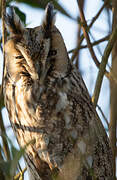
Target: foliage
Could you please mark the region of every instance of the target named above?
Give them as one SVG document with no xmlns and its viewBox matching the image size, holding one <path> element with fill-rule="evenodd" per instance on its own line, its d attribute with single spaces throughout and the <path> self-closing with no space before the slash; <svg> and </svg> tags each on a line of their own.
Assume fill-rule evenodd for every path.
<svg viewBox="0 0 117 180">
<path fill-rule="evenodd" d="M 29 6 L 34 8 L 45 9 L 46 6 L 49 1 L 50 3 L 50 0 L 32 0 L 34 1 L 30 0 L 26 1 L 28 0 L 16 0 L 14 1 L 19 3 L 20 6 L 20 3 L 23 3 Z M 73 19 L 73 17 L 68 13 L 67 12 L 59 3 L 59 0 L 53 0 L 51 1 L 54 5 L 56 10 L 57 10 L 69 18 Z M 7 7 L 10 6 L 10 5 L 13 0 L 8 0 L 6 4 Z M 17 8 L 18 15 L 19 15 L 22 20 L 22 12 L 19 13 L 19 9 Z M 25 20 L 25 16 L 23 20 L 24 22 Z M 0 8 L 1 10 L 1 6 Z"/>
<path fill-rule="evenodd" d="M 11 152 L 10 155 L 10 159 L 7 159 L 6 161 L 5 155 L 3 150 L 2 145 L 0 145 L 1 155 L 2 157 L 0 161 L 0 171 L 5 180 L 8 180 L 13 179 L 13 178 L 15 175 L 18 163 L 20 159 L 24 154 L 26 147 L 24 148 L 17 149 L 13 144 L 13 143 L 7 136 L 5 137 L 9 142 L 9 148 Z"/>
</svg>

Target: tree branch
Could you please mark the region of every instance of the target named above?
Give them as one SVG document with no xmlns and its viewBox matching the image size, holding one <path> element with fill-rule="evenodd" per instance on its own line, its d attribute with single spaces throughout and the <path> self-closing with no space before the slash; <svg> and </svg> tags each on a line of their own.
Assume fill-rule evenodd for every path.
<svg viewBox="0 0 117 180">
<path fill-rule="evenodd" d="M 81 30 L 81 24 L 79 22 L 79 16 L 77 22 L 78 20 L 78 27 L 77 40 L 77 46 L 79 47 L 80 46 L 80 42 Z M 79 62 L 80 52 L 80 48 L 77 52 L 77 57 L 76 55 L 75 62 L 76 68 L 80 69 L 79 68 Z M 84 8 L 84 6 L 85 0 L 80 0 L 82 8 L 83 10 Z"/>
<path fill-rule="evenodd" d="M 25 168 L 16 175 L 15 174 L 14 180 L 18 180 L 20 177 L 20 180 L 22 176 L 23 177 L 26 170 L 27 170 L 26 166 Z"/>
<path fill-rule="evenodd" d="M 88 47 L 92 57 L 96 65 L 99 65 L 99 62 L 93 50 L 90 40 L 87 30 L 88 27 L 85 19 L 84 13 L 79 0 L 77 0 L 78 2 L 79 9 L 80 13 L 80 17 L 82 22 L 82 28 L 84 35 L 85 39 L 86 37 L 87 45 Z"/>
<path fill-rule="evenodd" d="M 100 112 L 102 115 L 102 116 L 104 119 L 107 125 L 107 126 L 109 130 L 109 124 L 107 119 L 100 106 L 97 104 L 97 107 Z"/>
<path fill-rule="evenodd" d="M 2 94 L 3 86 L 4 74 L 5 60 L 5 48 L 4 50 L 6 39 L 6 34 L 5 21 L 4 16 L 5 18 L 6 10 L 6 0 L 1 0 L 1 5 L 2 9 L 1 13 L 2 21 L 2 39 L 3 53 L 3 68 L 2 81 L 1 92 Z"/>
<path fill-rule="evenodd" d="M 2 24 L 2 37 L 3 53 L 3 70 L 2 81 L 2 85 L 0 87 L 0 103 L 1 101 L 0 106 L 0 123 L 1 135 L 3 143 L 3 147 L 4 153 L 6 157 L 7 160 L 10 159 L 10 153 L 8 145 L 8 143 L 5 136 L 6 136 L 6 133 L 4 125 L 2 116 L 1 111 L 1 110 L 3 107 L 3 101 L 4 103 L 3 96 L 3 85 L 4 75 L 5 59 L 5 53 L 4 46 L 6 39 L 6 33 L 5 26 L 4 15 L 6 11 L 6 2 L 7 1 L 3 0 L 1 2 L 2 12 L 1 10 Z"/>
<path fill-rule="evenodd" d="M 115 39 L 117 39 L 117 26 L 116 26 L 112 33 L 112 35 L 111 35 L 108 43 L 105 49 L 104 54 L 102 58 L 101 65 L 100 63 L 100 68 L 98 74 L 97 81 L 96 79 L 96 84 L 94 92 L 92 99 L 93 102 L 95 107 L 96 107 L 98 100 L 101 88 L 101 83 L 102 85 L 103 78 L 105 71 L 106 66 L 108 59 L 109 56 L 115 43 Z M 112 74 L 111 75 L 112 77 Z"/>
<path fill-rule="evenodd" d="M 108 3 L 108 0 L 106 0 L 103 5 L 100 9 L 98 13 L 96 15 L 92 20 L 92 21 L 89 25 L 87 29 L 88 32 L 89 30 L 98 18 L 101 13 L 105 7 Z M 74 52 L 74 53 L 71 58 L 72 61 L 74 61 L 74 60 L 77 55 L 77 51 L 79 50 L 79 46 L 80 46 L 84 38 L 84 36 L 83 34 L 80 38 L 79 44 L 78 45 L 75 51 Z"/>
<path fill-rule="evenodd" d="M 108 40 L 109 40 L 110 35 L 109 35 L 105 36 L 105 37 L 91 43 L 91 46 L 95 46 Z M 86 45 L 81 45 L 83 46 L 78 46 L 78 48 L 72 49 L 73 50 L 68 51 L 68 53 L 72 53 L 76 51 L 76 49 L 78 50 L 81 49 L 88 48 L 88 46 Z"/>
</svg>

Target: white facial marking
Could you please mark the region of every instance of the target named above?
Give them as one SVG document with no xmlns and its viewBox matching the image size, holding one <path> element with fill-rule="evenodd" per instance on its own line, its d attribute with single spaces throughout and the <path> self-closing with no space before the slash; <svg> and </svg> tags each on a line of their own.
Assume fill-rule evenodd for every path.
<svg viewBox="0 0 117 180">
<path fill-rule="evenodd" d="M 88 156 L 87 159 L 88 164 L 91 169 L 93 161 L 93 160 L 92 156 Z"/>
<path fill-rule="evenodd" d="M 81 141 L 77 143 L 77 145 L 83 155 L 86 151 L 86 144 L 82 141 Z"/>
<path fill-rule="evenodd" d="M 75 130 L 73 130 L 70 132 L 71 136 L 74 140 L 77 139 L 77 131 Z"/>
<path fill-rule="evenodd" d="M 67 96 L 66 93 L 62 92 L 59 92 L 59 99 L 56 105 L 56 112 L 60 112 L 60 111 L 65 109 L 68 104 Z"/>
</svg>

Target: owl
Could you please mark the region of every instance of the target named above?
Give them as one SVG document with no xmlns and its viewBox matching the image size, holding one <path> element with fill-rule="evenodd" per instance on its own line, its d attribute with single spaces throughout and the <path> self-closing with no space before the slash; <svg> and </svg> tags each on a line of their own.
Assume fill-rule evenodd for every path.
<svg viewBox="0 0 117 180">
<path fill-rule="evenodd" d="M 4 90 L 4 94 L 5 104 L 8 111 L 10 121 L 19 144 L 22 148 L 29 142 L 24 157 L 28 168 L 29 176 L 31 180 L 51 180 L 55 179 L 60 180 L 91 180 L 95 179 L 100 180 L 113 180 L 112 155 L 108 138 L 101 122 L 91 101 L 88 91 L 80 74 L 78 71 L 69 59 L 64 41 L 60 32 L 55 25 L 55 11 L 52 3 L 48 3 L 43 20 L 41 25 L 34 28 L 25 28 L 23 24 L 11 6 L 9 13 L 5 17 L 5 22 L 10 35 L 5 45 L 5 57 Z"/>
</svg>

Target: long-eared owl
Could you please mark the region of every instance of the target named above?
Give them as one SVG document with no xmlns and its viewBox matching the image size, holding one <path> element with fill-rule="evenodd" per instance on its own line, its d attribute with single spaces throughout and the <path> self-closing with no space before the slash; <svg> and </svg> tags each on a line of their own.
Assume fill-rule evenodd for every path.
<svg viewBox="0 0 117 180">
<path fill-rule="evenodd" d="M 5 22 L 10 35 L 5 45 L 5 57 L 4 90 L 5 103 L 8 111 L 10 121 L 20 146 L 23 147 L 32 140 L 34 139 L 34 143 L 29 145 L 26 150 L 25 157 L 26 162 L 29 172 L 30 180 L 51 180 L 57 178 L 60 180 L 91 180 L 95 179 L 100 180 L 113 180 L 112 155 L 107 135 L 98 117 L 86 87 L 80 74 L 69 59 L 65 45 L 61 34 L 55 25 L 55 13 L 52 3 L 49 3 L 46 8 L 44 17 L 41 25 L 34 28 L 25 28 L 12 7 L 10 8 L 10 12 L 5 17 Z"/>
</svg>

